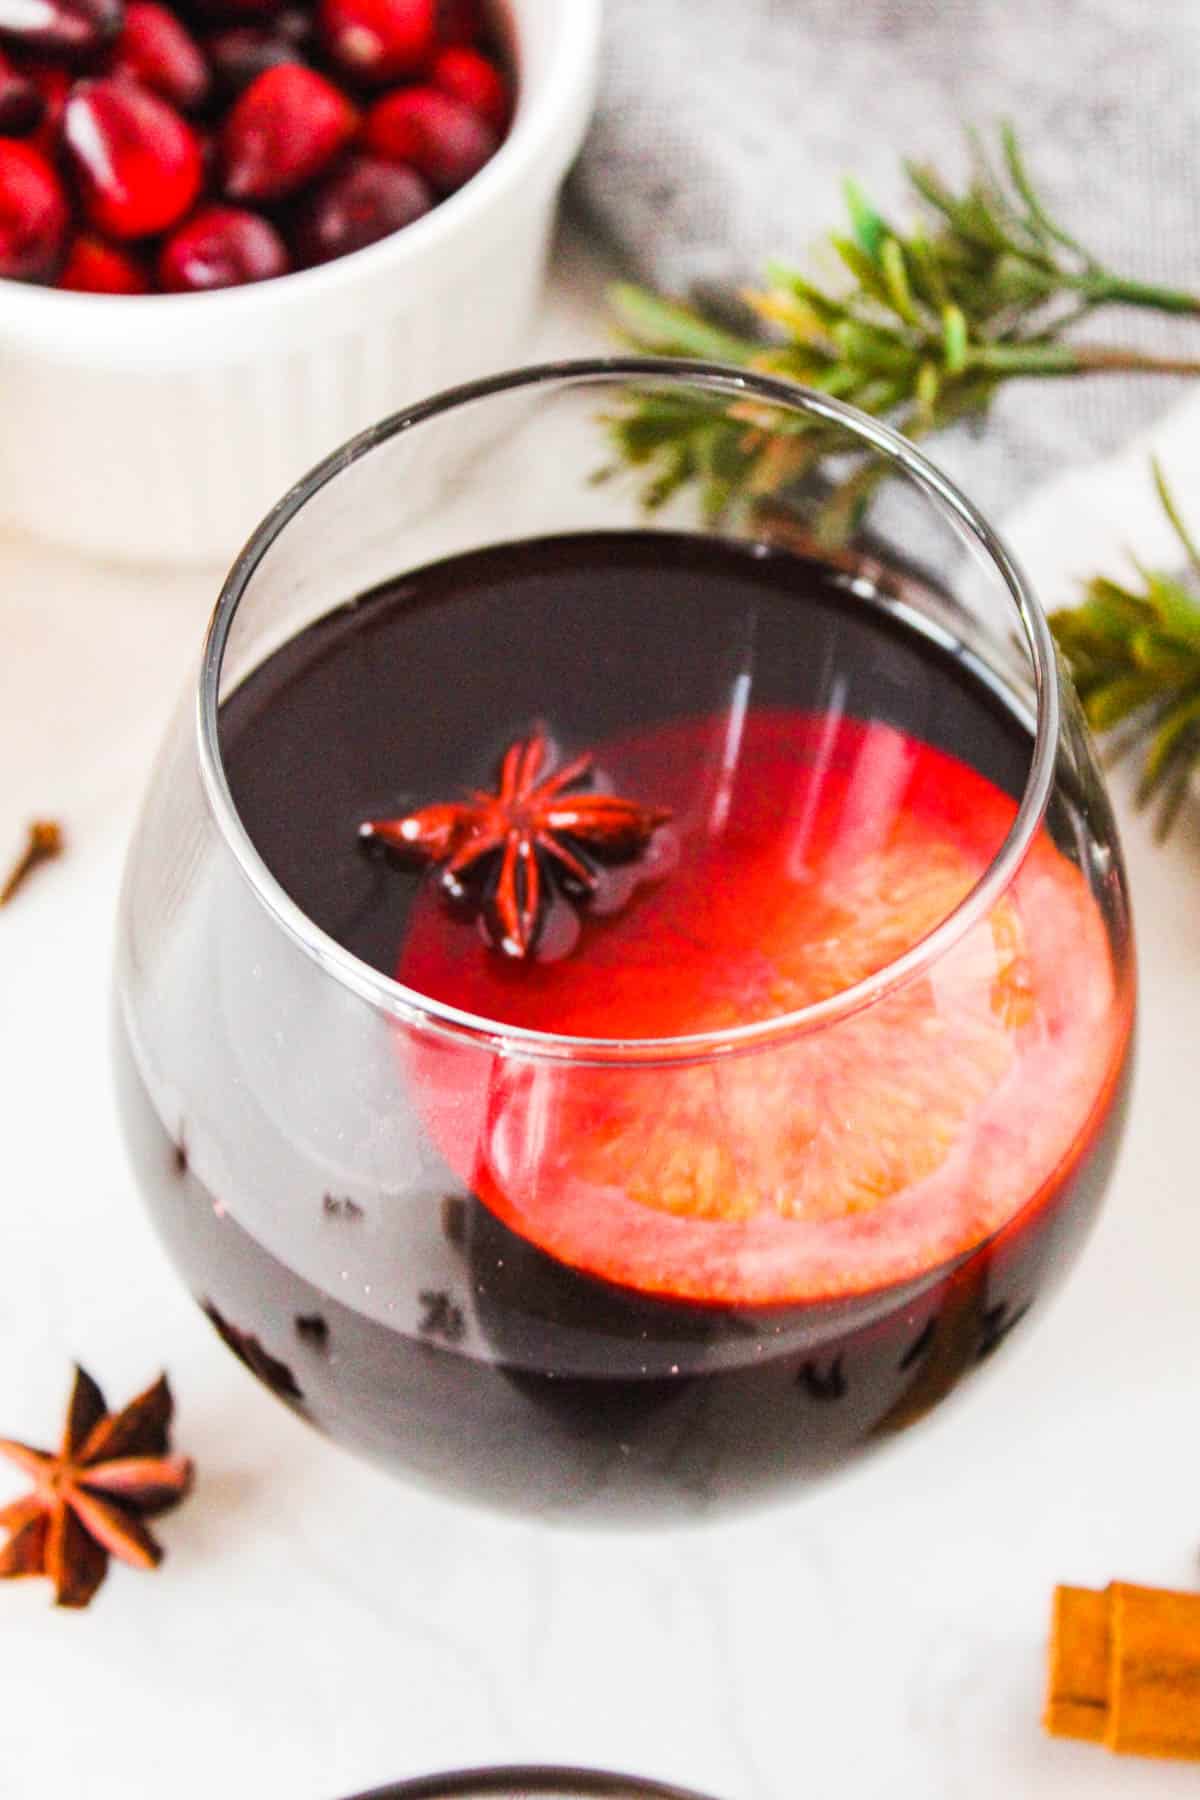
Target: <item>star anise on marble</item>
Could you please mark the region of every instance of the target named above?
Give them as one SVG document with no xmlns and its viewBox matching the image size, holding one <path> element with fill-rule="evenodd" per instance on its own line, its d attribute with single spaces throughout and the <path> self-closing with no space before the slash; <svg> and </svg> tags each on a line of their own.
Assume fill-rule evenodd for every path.
<svg viewBox="0 0 1200 1800">
<path fill-rule="evenodd" d="M 88 1604 L 105 1578 L 111 1557 L 148 1571 L 160 1563 L 164 1552 L 143 1521 L 180 1503 L 190 1489 L 194 1473 L 191 1459 L 168 1453 L 173 1401 L 165 1375 L 118 1413 L 110 1413 L 100 1388 L 83 1369 L 77 1367 L 61 1447 L 57 1452 L 39 1450 L 13 1440 L 0 1439 L 0 1455 L 23 1470 L 34 1481 L 30 1492 L 0 1509 L 0 1579 L 44 1575 L 52 1581 L 58 1606 L 81 1608 Z"/>
<path fill-rule="evenodd" d="M 584 902 L 598 885 L 595 864 L 631 862 L 645 850 L 655 830 L 670 818 L 670 812 L 593 789 L 577 790 L 593 769 L 593 757 L 583 754 L 554 771 L 547 767 L 551 749 L 543 732 L 511 744 L 502 759 L 496 791 L 474 790 L 464 802 L 436 803 L 399 818 L 369 820 L 359 828 L 362 841 L 382 844 L 408 862 L 441 864 L 441 886 L 455 901 L 476 893 L 492 943 L 507 955 L 522 959 L 535 948 L 555 880 L 567 897 Z"/>
</svg>

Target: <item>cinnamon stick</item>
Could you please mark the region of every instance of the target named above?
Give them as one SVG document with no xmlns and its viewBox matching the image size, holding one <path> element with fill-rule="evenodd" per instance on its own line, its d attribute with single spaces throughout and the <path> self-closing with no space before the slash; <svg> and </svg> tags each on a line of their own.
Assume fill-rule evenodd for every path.
<svg viewBox="0 0 1200 1800">
<path fill-rule="evenodd" d="M 1107 1594 L 1079 1588 L 1059 1586 L 1055 1594 L 1050 1654 L 1050 1679 L 1045 1718 L 1046 1728 L 1053 1734 L 1103 1743 L 1107 1724 L 1109 1677 L 1109 1604 Z"/>
<path fill-rule="evenodd" d="M 1115 1753 L 1200 1760 L 1200 1595 L 1115 1582 L 1102 1592 L 1062 1586 L 1055 1593 L 1045 1725 L 1051 1734 L 1099 1742 Z"/>
</svg>

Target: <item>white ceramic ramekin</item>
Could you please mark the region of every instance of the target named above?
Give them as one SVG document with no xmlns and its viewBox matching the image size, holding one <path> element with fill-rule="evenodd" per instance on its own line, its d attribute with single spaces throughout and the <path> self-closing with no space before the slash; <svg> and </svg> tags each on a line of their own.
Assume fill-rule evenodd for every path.
<svg viewBox="0 0 1200 1800">
<path fill-rule="evenodd" d="M 499 152 L 478 176 L 416 224 L 351 257 L 258 286 L 198 295 L 135 298 L 80 295 L 0 280 L 0 517 L 37 534 L 111 557 L 199 562 L 226 560 L 272 503 L 318 459 L 366 425 L 426 394 L 517 361 L 540 297 L 557 196 L 588 123 L 595 83 L 601 0 L 498 0 L 496 10 L 518 70 L 519 100 L 513 128 Z"/>
</svg>

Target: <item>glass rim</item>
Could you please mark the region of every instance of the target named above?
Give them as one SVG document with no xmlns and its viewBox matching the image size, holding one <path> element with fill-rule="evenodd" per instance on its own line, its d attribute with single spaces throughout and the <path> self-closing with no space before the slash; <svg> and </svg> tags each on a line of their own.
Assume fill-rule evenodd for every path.
<svg viewBox="0 0 1200 1800">
<path fill-rule="evenodd" d="M 942 471 L 900 433 L 867 413 L 800 384 L 721 363 L 631 356 L 586 358 L 529 365 L 447 389 L 371 425 L 325 458 L 280 499 L 251 535 L 225 578 L 205 637 L 196 695 L 198 754 L 205 797 L 225 844 L 256 897 L 294 944 L 344 987 L 401 1022 L 471 1039 L 528 1060 L 643 1064 L 693 1062 L 746 1051 L 823 1027 L 863 1010 L 931 967 L 993 910 L 1010 885 L 1045 815 L 1054 781 L 1060 713 L 1054 645 L 1045 613 L 1020 565 L 980 511 Z M 262 558 L 312 498 L 343 472 L 394 437 L 474 403 L 538 387 L 602 386 L 618 382 L 678 383 L 801 411 L 838 426 L 891 462 L 930 500 L 950 515 L 1000 576 L 1021 621 L 1033 667 L 1036 708 L 1031 762 L 1014 820 L 986 869 L 962 900 L 928 933 L 882 969 L 836 993 L 799 1009 L 732 1027 L 657 1038 L 602 1038 L 543 1031 L 493 1020 L 427 996 L 367 964 L 317 926 L 272 875 L 244 825 L 228 784 L 219 739 L 218 716 L 222 665 L 235 615 Z"/>
<path fill-rule="evenodd" d="M 523 1800 L 524 1794 L 560 1797 L 564 1800 L 706 1800 L 699 1792 L 663 1782 L 593 1769 L 537 1765 L 508 1765 L 452 1771 L 409 1779 L 357 1796 L 357 1800 L 490 1800 L 514 1800 L 514 1788 L 521 1791 L 515 1800 Z"/>
</svg>

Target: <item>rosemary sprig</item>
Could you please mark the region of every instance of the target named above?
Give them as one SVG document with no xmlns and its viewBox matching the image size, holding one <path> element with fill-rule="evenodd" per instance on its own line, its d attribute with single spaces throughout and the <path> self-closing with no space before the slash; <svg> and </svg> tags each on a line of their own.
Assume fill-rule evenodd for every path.
<svg viewBox="0 0 1200 1800">
<path fill-rule="evenodd" d="M 986 414 L 1000 385 L 1017 377 L 1058 378 L 1107 373 L 1200 374 L 1200 360 L 1071 341 L 1069 328 L 1101 306 L 1124 305 L 1182 315 L 1200 315 L 1200 296 L 1133 280 L 1106 267 L 1054 218 L 1029 176 L 1013 130 L 1000 129 L 998 163 L 976 135 L 971 138 L 971 173 L 959 192 L 925 164 L 905 164 L 920 216 L 907 233 L 885 218 L 856 184 L 846 184 L 849 231 L 831 237 L 845 279 L 828 286 L 781 262 L 768 267 L 766 289 L 746 296 L 762 327 L 751 337 L 728 330 L 700 309 L 666 300 L 627 283 L 612 290 L 612 302 L 627 336 L 640 348 L 662 355 L 727 362 L 790 378 L 888 419 L 910 437 L 922 437 L 964 419 Z M 607 421 L 621 461 L 645 472 L 645 503 L 659 507 L 685 485 L 698 483 L 707 516 L 717 518 L 741 499 L 780 491 L 810 470 L 830 442 L 818 429 L 781 428 L 778 417 L 704 398 L 680 399 L 646 391 Z M 837 496 L 832 514 L 843 530 L 852 529 L 884 469 L 864 461 Z"/>
<path fill-rule="evenodd" d="M 1157 828 L 1161 836 L 1168 831 L 1187 792 L 1190 777 L 1200 761 L 1200 603 L 1182 578 L 1137 566 L 1140 586 L 1132 587 L 1100 575 L 1088 582 L 1083 604 L 1052 614 L 1051 625 L 1073 675 L 1090 724 L 1099 732 L 1116 731 L 1119 752 L 1144 746 L 1144 761 L 1138 791 L 1139 803 L 1158 802 Z M 1181 544 L 1192 579 L 1200 582 L 1200 551 L 1178 510 L 1158 462 L 1152 464 L 1160 501 Z"/>
</svg>

